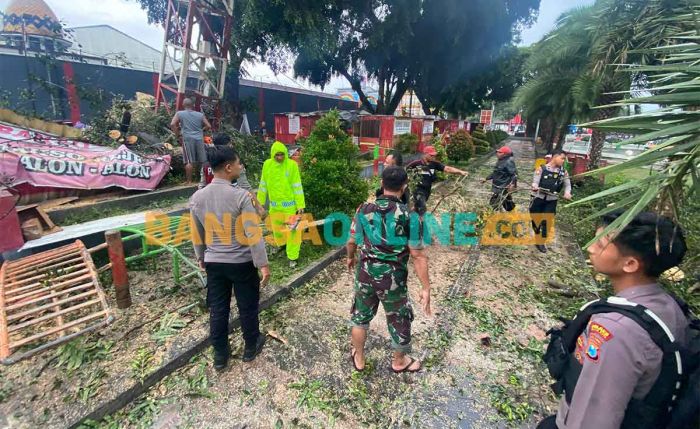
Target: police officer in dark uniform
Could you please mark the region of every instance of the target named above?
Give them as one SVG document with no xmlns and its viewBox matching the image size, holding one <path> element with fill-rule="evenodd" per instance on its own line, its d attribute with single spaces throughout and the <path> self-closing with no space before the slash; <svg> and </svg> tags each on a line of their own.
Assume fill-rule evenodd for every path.
<svg viewBox="0 0 700 429">
<path fill-rule="evenodd" d="M 686 251 L 686 245 L 682 231 L 669 219 L 650 212 L 644 212 L 636 216 L 629 225 L 613 237 L 605 236 L 589 247 L 588 251 L 593 268 L 610 278 L 616 296 L 605 299 L 610 311 L 593 314 L 581 328 L 581 336 L 571 336 L 571 347 L 563 348 L 568 354 L 559 360 L 555 349 L 561 338 L 567 338 L 567 330 L 576 325 L 581 314 L 600 302 L 586 304 L 575 319 L 562 330 L 563 337 L 553 334 L 545 359 L 551 372 L 558 380 L 554 389 L 564 392 L 557 414 L 542 421 L 537 429 L 648 429 L 665 428 L 673 402 L 678 394 L 676 353 L 687 341 L 689 330 L 688 318 L 675 299 L 657 283 L 661 273 L 680 264 Z M 623 211 L 616 211 L 603 217 L 599 233 L 621 215 Z M 660 335 L 652 335 L 636 317 L 639 312 L 648 315 L 648 321 Z M 670 353 L 666 353 L 658 346 L 659 337 L 668 342 Z"/>
<path fill-rule="evenodd" d="M 563 151 L 558 150 L 553 152 L 549 162 L 536 170 L 533 177 L 531 199 L 529 210 L 531 214 L 556 213 L 557 205 L 560 191 L 564 190 L 564 199 L 569 200 L 572 198 L 571 191 L 572 190 L 571 183 L 568 173 L 563 166 L 566 159 Z M 547 238 L 547 230 L 546 219 L 541 231 L 539 226 L 534 220 L 532 221 L 533 229 L 544 238 Z M 544 244 L 537 244 L 536 249 L 545 254 L 547 250 Z"/>
</svg>

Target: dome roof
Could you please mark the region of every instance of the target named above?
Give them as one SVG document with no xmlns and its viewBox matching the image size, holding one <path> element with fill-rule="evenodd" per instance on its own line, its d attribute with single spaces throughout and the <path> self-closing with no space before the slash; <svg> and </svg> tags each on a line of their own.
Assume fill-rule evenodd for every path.
<svg viewBox="0 0 700 429">
<path fill-rule="evenodd" d="M 34 35 L 61 38 L 63 37 L 60 24 L 56 16 L 49 6 L 42 0 L 11 0 L 4 13 L 4 23 L 2 33 L 22 33 L 22 21 L 24 18 L 24 30 L 29 35 Z"/>
</svg>

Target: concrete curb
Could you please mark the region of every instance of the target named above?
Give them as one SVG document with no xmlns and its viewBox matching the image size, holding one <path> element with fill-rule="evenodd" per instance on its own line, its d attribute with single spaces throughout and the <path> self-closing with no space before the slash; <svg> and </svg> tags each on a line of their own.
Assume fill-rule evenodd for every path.
<svg viewBox="0 0 700 429">
<path fill-rule="evenodd" d="M 144 379 L 142 383 L 136 384 L 81 417 L 67 426 L 70 429 L 76 429 L 87 419 L 98 421 L 108 415 L 114 413 L 130 403 L 164 378 L 185 365 L 196 355 L 206 349 L 210 343 L 207 336 L 197 340 L 183 351 L 171 359 Z M 289 295 L 295 289 L 305 284 L 342 255 L 345 249 L 339 248 L 330 251 L 319 260 L 308 267 L 291 280 L 287 285 L 279 287 L 275 292 L 260 302 L 260 310 L 267 309 Z M 240 327 L 240 321 L 237 316 L 230 321 L 229 326 L 231 332 Z"/>
</svg>

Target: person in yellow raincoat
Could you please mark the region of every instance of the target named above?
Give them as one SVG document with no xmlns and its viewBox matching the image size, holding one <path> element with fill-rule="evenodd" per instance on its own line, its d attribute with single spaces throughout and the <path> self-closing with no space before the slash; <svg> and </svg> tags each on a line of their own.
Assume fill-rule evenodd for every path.
<svg viewBox="0 0 700 429">
<path fill-rule="evenodd" d="M 257 198 L 261 205 L 265 204 L 267 198 L 269 198 L 269 209 L 271 224 L 276 244 L 280 246 L 286 243 L 286 254 L 290 262 L 290 267 L 295 267 L 300 254 L 301 240 L 300 231 L 290 230 L 287 224 L 294 215 L 301 215 L 305 207 L 305 199 L 298 164 L 288 157 L 288 148 L 282 143 L 277 141 L 272 144 L 270 159 L 266 160 L 262 169 L 262 174 L 257 194 Z"/>
</svg>

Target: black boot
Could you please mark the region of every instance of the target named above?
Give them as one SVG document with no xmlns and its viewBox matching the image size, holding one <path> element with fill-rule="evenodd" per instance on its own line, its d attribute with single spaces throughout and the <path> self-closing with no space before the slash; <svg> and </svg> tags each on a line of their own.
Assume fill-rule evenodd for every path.
<svg viewBox="0 0 700 429">
<path fill-rule="evenodd" d="M 247 346 L 245 347 L 242 359 L 245 362 L 249 362 L 254 360 L 257 355 L 261 352 L 264 345 L 266 341 L 266 337 L 264 334 L 260 334 L 254 345 L 250 347 Z"/>
<path fill-rule="evenodd" d="M 214 353 L 214 368 L 220 371 L 225 369 L 228 363 L 230 355 L 230 349 L 227 347 L 225 351 L 219 352 L 215 350 Z"/>
<path fill-rule="evenodd" d="M 543 253 L 547 253 L 547 249 L 545 245 L 535 245 L 536 249 Z"/>
</svg>

